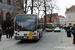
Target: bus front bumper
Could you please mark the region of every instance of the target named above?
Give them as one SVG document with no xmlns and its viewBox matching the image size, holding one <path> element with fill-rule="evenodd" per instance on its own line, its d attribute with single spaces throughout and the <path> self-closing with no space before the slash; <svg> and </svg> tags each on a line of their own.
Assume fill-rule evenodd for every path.
<svg viewBox="0 0 75 50">
<path fill-rule="evenodd" d="M 27 35 L 26 37 L 24 36 L 15 36 L 15 38 L 16 40 L 38 40 L 39 36 L 34 36 L 30 39 L 29 39 Z"/>
<path fill-rule="evenodd" d="M 44 29 L 47 31 L 53 31 L 53 29 Z"/>
</svg>

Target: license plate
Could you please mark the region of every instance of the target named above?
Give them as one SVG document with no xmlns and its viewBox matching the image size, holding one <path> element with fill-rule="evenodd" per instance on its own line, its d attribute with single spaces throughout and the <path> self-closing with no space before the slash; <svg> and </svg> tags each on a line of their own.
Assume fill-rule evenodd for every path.
<svg viewBox="0 0 75 50">
<path fill-rule="evenodd" d="M 23 37 L 26 38 L 28 37 Z"/>
</svg>

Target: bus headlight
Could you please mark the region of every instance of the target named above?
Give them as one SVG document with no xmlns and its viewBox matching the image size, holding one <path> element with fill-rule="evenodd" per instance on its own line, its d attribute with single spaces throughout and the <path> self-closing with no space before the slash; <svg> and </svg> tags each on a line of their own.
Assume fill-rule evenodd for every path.
<svg viewBox="0 0 75 50">
<path fill-rule="evenodd" d="M 33 34 L 36 35 L 36 33 Z"/>
<path fill-rule="evenodd" d="M 19 35 L 16 31 L 15 35 Z"/>
<path fill-rule="evenodd" d="M 19 33 L 14 33 L 17 35 Z"/>
</svg>

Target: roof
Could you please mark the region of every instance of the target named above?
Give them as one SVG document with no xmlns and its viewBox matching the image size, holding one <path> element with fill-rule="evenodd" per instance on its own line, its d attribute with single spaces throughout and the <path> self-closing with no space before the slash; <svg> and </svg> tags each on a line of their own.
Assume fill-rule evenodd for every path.
<svg viewBox="0 0 75 50">
<path fill-rule="evenodd" d="M 57 17 L 66 18 L 64 16 L 60 15 Z"/>
<path fill-rule="evenodd" d="M 58 16 L 58 13 L 53 13 L 52 16 Z M 45 15 L 51 17 L 51 14 L 50 14 Z M 45 17 L 45 16 L 44 15 L 44 17 Z"/>
<path fill-rule="evenodd" d="M 58 13 L 53 13 L 52 16 L 54 16 L 58 15 Z M 48 14 L 46 15 L 50 15 L 52 14 Z"/>
<path fill-rule="evenodd" d="M 66 8 L 66 12 L 75 12 L 75 5 L 71 6 L 70 8 Z"/>
<path fill-rule="evenodd" d="M 17 10 L 21 10 L 21 8 L 20 7 L 8 5 L 4 4 L 0 4 L 0 9 L 8 9 Z"/>
<path fill-rule="evenodd" d="M 48 24 L 54 24 L 52 23 L 45 23 Z"/>
<path fill-rule="evenodd" d="M 16 14 L 19 15 L 33 15 L 38 16 L 35 14 Z"/>
</svg>

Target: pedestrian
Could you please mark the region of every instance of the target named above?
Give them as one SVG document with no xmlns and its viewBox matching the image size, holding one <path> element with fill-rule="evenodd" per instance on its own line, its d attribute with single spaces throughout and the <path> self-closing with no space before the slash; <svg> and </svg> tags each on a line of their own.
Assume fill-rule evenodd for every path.
<svg viewBox="0 0 75 50">
<path fill-rule="evenodd" d="M 7 26 L 5 31 L 6 35 L 6 38 L 8 38 L 9 34 L 9 30 Z"/>
<path fill-rule="evenodd" d="M 67 26 L 66 29 L 67 33 L 67 37 L 71 37 L 71 33 L 70 26 Z"/>
<path fill-rule="evenodd" d="M 1 26 L 0 27 L 0 42 L 2 37 L 3 32 Z"/>
<path fill-rule="evenodd" d="M 14 34 L 14 29 L 12 25 L 11 27 L 11 31 L 12 37 Z"/>
<path fill-rule="evenodd" d="M 66 26 L 64 28 L 66 33 Z"/>
<path fill-rule="evenodd" d="M 9 39 L 12 38 L 11 27 L 9 27 Z"/>
<path fill-rule="evenodd" d="M 73 36 L 73 44 L 75 44 L 75 23 L 72 28 L 71 28 Z"/>
</svg>

